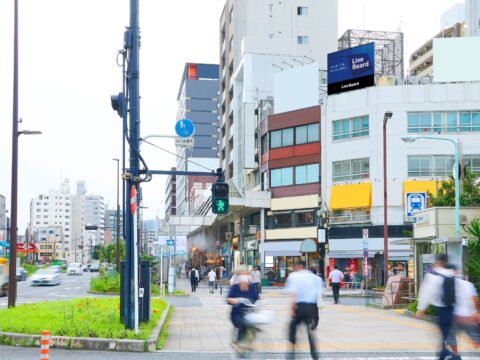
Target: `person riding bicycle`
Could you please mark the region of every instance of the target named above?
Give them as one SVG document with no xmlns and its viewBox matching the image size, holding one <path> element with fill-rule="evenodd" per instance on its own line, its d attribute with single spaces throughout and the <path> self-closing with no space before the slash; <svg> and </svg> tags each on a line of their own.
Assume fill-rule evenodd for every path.
<svg viewBox="0 0 480 360">
<path fill-rule="evenodd" d="M 242 342 L 244 340 L 247 329 L 247 324 L 245 320 L 245 315 L 247 307 L 241 300 L 241 298 L 250 300 L 254 304 L 258 299 L 258 293 L 254 285 L 251 281 L 247 268 L 241 268 L 237 270 L 237 283 L 231 286 L 227 299 L 228 304 L 232 305 L 231 316 L 231 320 L 234 327 L 238 330 L 237 333 L 236 343 Z"/>
</svg>

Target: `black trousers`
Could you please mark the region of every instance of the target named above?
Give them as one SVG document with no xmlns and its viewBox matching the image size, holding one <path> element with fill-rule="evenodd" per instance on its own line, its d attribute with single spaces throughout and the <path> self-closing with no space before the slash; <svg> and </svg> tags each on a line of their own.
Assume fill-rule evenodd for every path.
<svg viewBox="0 0 480 360">
<path fill-rule="evenodd" d="M 196 279 L 194 280 L 190 280 L 191 284 L 191 291 L 194 292 L 196 291 L 197 284 Z"/>
<path fill-rule="evenodd" d="M 290 324 L 289 333 L 289 339 L 292 345 L 296 345 L 296 334 L 297 326 L 302 323 L 306 324 L 311 355 L 314 360 L 318 360 L 318 356 L 315 339 L 314 335 L 312 331 L 312 326 L 316 325 L 316 320 L 318 317 L 318 309 L 317 304 L 312 304 L 300 303 L 296 305 L 296 310 L 295 315 L 292 319 Z"/>
<path fill-rule="evenodd" d="M 331 285 L 333 293 L 334 300 L 335 304 L 338 304 L 339 299 L 340 295 L 339 293 L 340 287 L 340 283 L 333 283 L 332 281 Z"/>
<path fill-rule="evenodd" d="M 451 329 L 454 320 L 453 313 L 453 307 L 436 307 L 436 312 L 438 316 L 438 325 L 440 329 L 442 335 L 441 354 L 440 358 L 444 358 L 447 354 L 446 345 L 446 341 Z"/>
</svg>

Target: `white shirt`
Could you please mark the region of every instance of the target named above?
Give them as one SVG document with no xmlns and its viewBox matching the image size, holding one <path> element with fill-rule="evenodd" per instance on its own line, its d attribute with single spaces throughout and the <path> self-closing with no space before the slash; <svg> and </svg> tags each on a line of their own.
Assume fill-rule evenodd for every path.
<svg viewBox="0 0 480 360">
<path fill-rule="evenodd" d="M 216 274 L 212 269 L 208 274 L 209 281 L 212 282 L 216 280 Z"/>
<path fill-rule="evenodd" d="M 419 292 L 417 309 L 422 311 L 426 310 L 429 305 L 440 307 L 444 307 L 445 305 L 442 300 L 443 292 L 443 277 L 438 275 L 426 273 Z M 441 268 L 435 268 L 434 271 L 444 276 L 453 276 L 454 274 L 452 270 Z"/>
<path fill-rule="evenodd" d="M 473 284 L 467 281 L 457 278 L 455 282 L 455 300 L 454 313 L 456 316 L 467 317 L 471 316 L 477 313 L 474 302 L 473 298 L 477 296 L 477 292 Z"/>
<path fill-rule="evenodd" d="M 343 276 L 344 277 L 342 272 L 336 269 L 329 274 L 329 278 L 332 283 L 339 283 L 343 280 Z"/>
<path fill-rule="evenodd" d="M 251 271 L 252 283 L 260 283 L 261 281 L 261 275 L 260 271 L 256 270 Z"/>
<path fill-rule="evenodd" d="M 322 292 L 322 280 L 319 276 L 315 275 L 310 271 L 306 270 L 302 270 L 291 273 L 288 278 L 286 284 L 285 289 L 295 294 L 296 298 L 295 302 L 300 303 L 317 304 L 318 299 Z"/>
</svg>

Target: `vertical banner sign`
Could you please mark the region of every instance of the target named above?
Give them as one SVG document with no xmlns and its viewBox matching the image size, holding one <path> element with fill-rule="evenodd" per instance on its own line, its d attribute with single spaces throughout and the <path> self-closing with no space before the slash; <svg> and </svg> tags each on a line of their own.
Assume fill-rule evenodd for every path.
<svg viewBox="0 0 480 360">
<path fill-rule="evenodd" d="M 138 246 L 137 232 L 137 195 L 136 188 L 132 184 L 130 192 L 130 209 L 133 219 L 133 230 L 134 238 L 133 236 L 134 248 L 134 254 L 133 258 L 134 262 L 134 306 L 135 312 L 134 316 L 135 328 L 135 333 L 138 333 L 139 319 L 139 309 L 138 288 L 139 284 L 138 279 L 138 251 L 137 244 Z"/>
<path fill-rule="evenodd" d="M 369 243 L 369 239 L 368 241 L 369 235 L 369 230 L 367 229 L 363 229 L 362 231 L 363 257 L 363 275 L 364 273 L 366 280 L 368 277 L 368 258 L 369 252 L 368 254 Z"/>
</svg>

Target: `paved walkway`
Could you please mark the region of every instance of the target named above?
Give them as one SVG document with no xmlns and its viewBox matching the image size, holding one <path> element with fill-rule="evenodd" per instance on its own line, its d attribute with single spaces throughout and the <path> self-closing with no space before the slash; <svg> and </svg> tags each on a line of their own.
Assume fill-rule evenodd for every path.
<svg viewBox="0 0 480 360">
<path fill-rule="evenodd" d="M 373 352 L 377 351 L 388 352 L 433 352 L 437 349 L 438 335 L 434 325 L 424 321 L 406 317 L 395 311 L 378 310 L 360 306 L 335 305 L 327 298 L 324 308 L 320 311 L 320 323 L 316 333 L 321 352 Z M 186 279 L 179 279 L 176 286 L 190 294 L 187 298 L 171 300 L 175 308 L 170 324 L 169 335 L 164 351 L 207 352 L 231 352 L 232 327 L 229 318 L 229 307 L 225 301 L 225 291 L 221 296 L 218 291 L 214 294 L 209 294 L 207 283 L 201 283 L 196 293 L 190 293 L 190 286 Z M 278 289 L 266 289 L 262 295 L 268 305 L 275 313 L 276 322 L 266 327 L 258 338 L 257 349 L 270 352 L 285 352 L 288 344 L 286 338 L 289 319 L 288 304 L 288 296 Z M 305 329 L 299 329 L 297 349 L 303 351 L 308 351 L 308 343 Z M 468 352 L 475 351 L 462 335 L 459 339 L 461 351 Z"/>
</svg>

